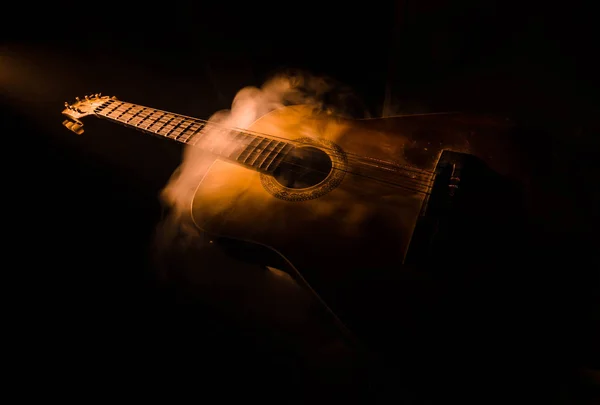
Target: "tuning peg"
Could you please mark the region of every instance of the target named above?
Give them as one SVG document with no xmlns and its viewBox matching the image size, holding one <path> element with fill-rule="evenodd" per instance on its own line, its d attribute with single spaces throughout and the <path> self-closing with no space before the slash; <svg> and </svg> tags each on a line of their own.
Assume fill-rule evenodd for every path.
<svg viewBox="0 0 600 405">
<path fill-rule="evenodd" d="M 66 108 L 69 108 L 70 106 L 68 102 L 65 102 L 64 105 Z"/>
<path fill-rule="evenodd" d="M 64 126 L 78 135 L 81 135 L 84 131 L 82 127 L 83 125 L 79 123 L 72 121 L 68 120 L 64 120 L 63 123 Z"/>
<path fill-rule="evenodd" d="M 89 96 L 87 95 L 85 95 L 85 100 L 89 100 Z"/>
<path fill-rule="evenodd" d="M 77 123 L 76 123 L 72 125 L 70 129 L 75 133 L 78 135 L 81 135 L 84 131 L 81 124 Z"/>
<path fill-rule="evenodd" d="M 76 101 L 80 101 L 80 98 L 79 97 L 75 97 Z"/>
<path fill-rule="evenodd" d="M 98 93 L 97 96 L 100 97 L 101 97 L 102 93 Z"/>
</svg>

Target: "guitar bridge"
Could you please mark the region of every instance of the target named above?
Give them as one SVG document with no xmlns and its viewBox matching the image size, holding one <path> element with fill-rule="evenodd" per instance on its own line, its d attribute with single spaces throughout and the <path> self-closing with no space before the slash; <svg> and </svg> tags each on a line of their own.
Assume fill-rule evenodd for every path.
<svg viewBox="0 0 600 405">
<path fill-rule="evenodd" d="M 457 226 L 454 220 L 463 205 L 465 190 L 467 194 L 482 179 L 479 175 L 489 170 L 477 157 L 469 154 L 444 150 L 441 155 L 436 166 L 431 192 L 424 201 L 406 256 L 405 263 L 414 265 L 427 263 L 441 256 L 458 254 L 453 250 L 448 250 L 440 246 L 448 246 L 448 242 L 452 237 L 453 227 Z"/>
</svg>

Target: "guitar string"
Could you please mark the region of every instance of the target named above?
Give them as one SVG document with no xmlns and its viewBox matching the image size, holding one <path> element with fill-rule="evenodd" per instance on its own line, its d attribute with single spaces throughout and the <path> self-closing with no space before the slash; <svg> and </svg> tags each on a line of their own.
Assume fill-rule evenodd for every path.
<svg viewBox="0 0 600 405">
<path fill-rule="evenodd" d="M 407 175 L 397 171 L 396 168 L 389 168 L 373 165 L 363 162 L 358 162 L 377 169 L 390 170 L 392 175 L 405 177 L 408 185 L 398 183 L 389 179 L 378 177 L 369 176 L 364 174 L 342 169 L 339 167 L 332 167 L 332 170 L 337 170 L 352 174 L 373 180 L 396 186 L 420 193 L 428 193 L 427 191 L 419 190 L 410 187 L 408 186 L 418 187 L 422 187 L 427 189 L 431 189 L 431 179 L 429 180 L 421 179 Z M 304 169 L 309 169 L 322 174 L 327 175 L 331 172 L 324 172 L 306 166 L 288 162 L 290 165 Z M 253 155 L 257 150 L 260 154 L 263 150 L 271 151 L 276 148 L 254 148 Z M 148 129 L 141 128 L 130 125 L 131 127 L 156 135 L 156 133 Z M 102 116 L 119 123 L 124 123 L 117 119 L 107 116 Z M 337 163 L 345 165 L 347 163 L 332 159 Z M 195 143 L 187 142 L 185 143 L 193 146 Z M 291 172 L 300 173 L 299 171 L 294 170 L 290 170 Z M 175 138 L 171 138 L 161 135 L 166 138 L 176 140 Z M 422 176 L 427 175 L 423 173 L 418 175 Z M 355 166 L 353 163 L 351 166 Z"/>
<path fill-rule="evenodd" d="M 398 183 L 394 181 L 379 177 L 374 177 L 348 170 L 345 170 L 339 167 L 332 167 L 332 170 L 337 170 L 346 173 L 372 180 L 418 193 L 427 195 L 431 192 L 416 189 L 408 186 L 423 187 L 430 191 L 431 187 L 431 181 L 426 181 L 407 176 L 395 171 L 393 174 L 406 177 L 407 181 L 412 181 L 412 184 L 407 185 Z M 326 172 L 302 165 L 291 163 L 288 164 L 304 169 L 310 169 L 316 172 L 327 176 L 330 172 Z M 156 135 L 156 133 L 150 130 L 129 125 L 132 127 Z M 107 116 L 99 115 L 101 116 L 123 124 L 123 122 L 115 118 Z M 270 150 L 267 148 L 256 148 L 255 151 Z M 194 143 L 183 142 L 182 143 L 194 146 Z M 343 164 L 345 165 L 345 162 L 337 161 L 336 159 L 336 163 Z M 163 135 L 160 135 L 168 139 L 177 140 L 174 138 L 169 138 Z M 298 171 L 290 170 L 292 172 L 299 173 Z M 197 135 L 202 131 L 201 130 L 195 134 Z M 269 149 L 273 150 L 274 148 Z"/>
<path fill-rule="evenodd" d="M 418 192 L 425 192 L 421 190 L 415 190 L 410 188 L 403 184 L 398 184 L 384 178 L 378 178 L 370 176 L 367 176 L 361 173 L 358 173 L 345 170 L 345 172 L 368 178 L 374 180 L 378 180 L 388 184 L 392 184 Z M 428 188 L 430 187 L 430 180 L 429 182 L 414 178 L 414 177 L 405 176 L 408 180 L 412 182 L 411 186 L 422 186 Z M 155 122 L 145 129 L 131 125 L 132 127 L 146 131 L 154 134 L 155 133 L 147 129 L 151 127 L 162 121 L 161 119 L 160 119 Z M 112 111 L 105 115 L 105 117 L 113 120 L 120 123 L 124 123 L 117 118 L 108 116 Z M 260 156 L 261 150 L 269 150 L 269 148 L 257 148 L 251 153 L 255 153 L 258 149 Z M 203 125 L 197 130 L 196 135 L 202 131 L 207 125 Z M 306 166 L 290 163 L 291 165 L 296 166 L 302 168 L 308 168 Z M 193 143 L 188 142 L 191 137 L 185 139 L 185 143 L 193 144 L 197 143 L 197 141 Z M 403 175 L 395 171 L 394 169 L 388 169 L 386 170 L 391 170 L 397 175 Z M 315 171 L 326 175 L 330 172 L 323 172 L 312 169 Z M 376 166 L 376 168 L 381 169 L 386 169 L 385 167 Z M 119 112 L 120 106 L 113 111 Z M 168 120 L 162 122 L 163 125 L 169 122 Z M 337 167 L 332 168 L 338 170 L 344 170 Z M 166 137 L 168 137 L 164 135 L 160 135 Z M 202 139 L 200 137 L 200 142 Z M 172 139 L 176 138 L 169 138 Z"/>
<path fill-rule="evenodd" d="M 120 102 L 124 104 L 118 107 L 115 111 L 128 104 L 131 107 L 136 107 L 150 109 L 156 112 L 164 113 L 165 115 L 169 114 L 176 117 L 180 117 L 205 127 L 208 125 L 217 126 L 232 132 L 235 131 L 253 135 L 256 135 L 268 138 L 275 138 L 287 142 L 294 142 L 286 138 L 270 134 L 263 133 L 233 126 L 226 126 L 217 122 L 201 119 L 154 108 L 145 107 L 143 106 L 117 100 L 108 100 L 109 103 Z M 346 155 L 350 155 L 358 159 L 366 159 L 380 163 L 383 163 L 410 171 L 420 172 L 433 174 L 435 172 L 399 164 L 394 162 L 385 161 L 375 158 L 356 154 L 349 152 L 345 152 Z M 166 117 L 164 116 L 156 122 L 167 123 L 161 120 Z M 335 149 L 327 147 L 322 148 L 335 151 Z M 198 135 L 198 131 L 194 136 Z"/>
<path fill-rule="evenodd" d="M 418 182 L 419 180 L 412 176 L 403 175 L 400 171 L 412 172 L 422 174 L 433 174 L 433 172 L 405 166 L 395 163 L 388 162 L 373 158 L 369 158 L 373 163 L 354 158 L 351 153 L 345 152 L 349 162 L 367 165 L 373 168 L 387 170 L 395 172 L 399 175 L 403 176 Z M 195 145 L 199 142 L 202 142 L 203 138 L 196 138 L 208 125 L 217 126 L 230 132 L 234 129 L 237 130 L 237 128 L 231 128 L 216 124 L 216 123 L 198 119 L 192 119 L 193 123 L 200 126 L 193 135 L 183 139 L 179 139 L 157 133 L 155 134 L 187 144 Z M 163 124 L 163 127 L 171 121 L 167 118 L 164 122 L 164 116 L 155 121 L 149 126 L 145 128 L 140 128 L 126 122 L 124 124 L 152 133 L 154 132 L 147 129 L 157 124 Z M 264 138 L 269 139 L 276 138 L 281 139 L 287 143 L 303 144 L 302 142 L 279 137 L 268 134 L 262 134 Z M 270 148 L 255 148 L 252 154 L 256 152 L 271 151 L 276 147 Z M 120 107 L 108 113 L 106 117 L 122 123 L 118 118 L 107 116 L 111 113 L 115 111 L 119 112 Z M 250 131 L 241 130 L 238 132 L 251 134 Z M 170 114 L 177 117 L 177 114 L 165 112 L 165 115 Z M 323 147 L 323 149 L 334 150 L 328 147 Z M 145 117 L 146 118 L 155 113 L 155 112 Z M 344 162 L 336 161 L 338 164 Z M 381 166 L 383 164 L 389 167 Z"/>
<path fill-rule="evenodd" d="M 168 124 L 169 120 L 163 121 L 165 117 L 161 117 L 146 128 L 140 128 L 122 121 L 117 118 L 108 116 L 113 112 L 122 112 L 118 110 L 125 105 L 122 105 L 105 115 L 99 114 L 98 115 L 149 133 L 162 136 L 166 138 L 178 141 L 181 143 L 188 144 L 193 146 L 203 140 L 203 138 L 196 139 L 208 125 L 215 125 L 216 123 L 190 117 L 192 122 L 201 126 L 196 131 L 193 136 L 189 136 L 184 140 L 169 137 L 165 135 L 159 134 L 148 129 L 157 124 Z M 352 167 L 359 163 L 375 169 L 392 171 L 394 175 L 399 176 L 406 177 L 406 181 L 410 181 L 412 186 L 419 186 L 431 189 L 431 180 L 427 181 L 403 174 L 397 170 L 403 170 L 410 171 L 410 169 L 394 163 L 372 159 L 392 166 L 391 168 L 387 168 L 357 159 L 351 156 L 348 162 Z M 397 183 L 384 178 L 370 176 L 336 167 L 332 167 L 332 170 L 336 170 L 399 187 L 413 191 L 418 193 L 429 194 L 429 192 L 421 190 L 417 190 L 402 184 Z M 281 139 L 288 143 L 292 143 L 305 145 L 304 143 L 275 136 L 268 134 L 260 134 L 264 139 L 277 138 Z M 318 173 L 326 175 L 330 173 L 321 171 L 302 165 L 296 164 L 289 162 L 290 165 L 305 169 L 310 169 Z M 250 155 L 252 155 L 258 151 L 259 155 L 264 151 L 272 151 L 277 147 L 270 147 L 268 148 L 255 148 Z M 237 130 L 237 128 L 232 128 L 221 125 L 216 125 L 227 131 Z M 421 171 L 418 175 L 427 175 L 433 172 Z M 345 165 L 347 163 L 331 158 L 336 163 Z M 165 112 L 165 115 L 170 114 L 176 117 L 184 117 L 177 114 Z M 247 133 L 251 132 L 243 129 L 238 132 Z M 324 146 L 324 149 L 335 150 Z M 155 112 L 163 112 L 160 109 Z M 194 143 L 189 141 L 195 139 Z M 136 107 L 136 104 L 131 107 Z M 416 169 L 415 172 L 421 169 Z"/>
</svg>

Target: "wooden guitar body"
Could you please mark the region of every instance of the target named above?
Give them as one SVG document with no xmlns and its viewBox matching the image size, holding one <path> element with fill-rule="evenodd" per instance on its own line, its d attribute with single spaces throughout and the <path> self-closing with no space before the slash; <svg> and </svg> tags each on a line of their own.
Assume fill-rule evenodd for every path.
<svg viewBox="0 0 600 405">
<path fill-rule="evenodd" d="M 310 107 L 294 106 L 273 111 L 255 122 L 249 130 L 316 147 L 325 152 L 333 162 L 333 168 L 325 180 L 308 188 L 295 189 L 284 187 L 272 177 L 226 161 L 215 159 L 197 187 L 191 210 L 194 223 L 202 230 L 212 235 L 228 237 L 259 244 L 268 247 L 283 257 L 338 310 L 357 298 L 352 291 L 357 288 L 368 291 L 368 283 L 381 282 L 400 272 L 418 217 L 427 199 L 434 177 L 433 173 L 442 150 L 446 148 L 468 151 L 468 134 L 456 117 L 444 114 L 361 120 L 349 120 L 324 114 L 316 114 Z M 395 168 L 381 162 L 396 162 Z"/>
<path fill-rule="evenodd" d="M 402 154 L 402 147 L 406 140 L 401 134 L 388 134 L 354 126 L 339 119 L 313 115 L 308 108 L 288 107 L 273 112 L 254 123 L 250 130 L 270 134 L 290 140 L 316 138 L 316 146 L 322 146 L 332 159 L 343 159 L 342 155 L 330 150 L 330 142 L 340 147 L 347 163 L 342 167 L 332 170 L 328 179 L 313 187 L 302 189 L 288 189 L 281 186 L 271 177 L 225 161 L 215 160 L 198 186 L 193 203 L 192 212 L 195 223 L 206 232 L 255 242 L 272 248 L 287 258 L 294 266 L 305 268 L 322 283 L 338 282 L 356 270 L 365 271 L 371 268 L 401 264 L 425 194 L 370 179 L 370 170 L 362 168 L 359 174 L 347 173 L 359 171 L 352 167 L 352 154 L 362 154 L 388 161 L 397 161 Z M 421 183 L 429 182 L 431 175 L 417 173 Z M 411 179 L 399 176 L 400 182 L 411 188 Z M 319 271 L 322 266 L 327 270 Z"/>
</svg>

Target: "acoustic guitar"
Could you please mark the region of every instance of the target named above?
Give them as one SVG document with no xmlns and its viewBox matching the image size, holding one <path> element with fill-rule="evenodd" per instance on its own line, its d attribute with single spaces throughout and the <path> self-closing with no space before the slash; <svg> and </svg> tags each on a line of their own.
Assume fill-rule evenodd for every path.
<svg viewBox="0 0 600 405">
<path fill-rule="evenodd" d="M 468 183 L 473 149 L 478 149 L 478 154 L 489 161 L 493 153 L 485 149 L 485 142 L 476 147 L 478 131 L 497 127 L 495 122 L 466 120 L 464 114 L 450 113 L 411 115 L 376 119 L 349 119 L 318 111 L 306 105 L 286 106 L 264 115 L 248 128 L 228 128 L 212 122 L 118 100 L 114 97 L 95 94 L 64 105 L 65 126 L 77 134 L 83 133 L 82 117 L 94 116 L 208 151 L 212 161 L 202 175 L 189 210 L 191 223 L 216 239 L 223 238 L 244 241 L 264 247 L 294 270 L 295 275 L 317 291 L 337 313 L 345 313 L 363 304 L 356 291 L 368 291 L 370 283 L 387 284 L 404 265 L 416 266 L 431 259 L 436 234 L 441 234 L 440 225 L 460 199 L 464 184 Z"/>
</svg>

